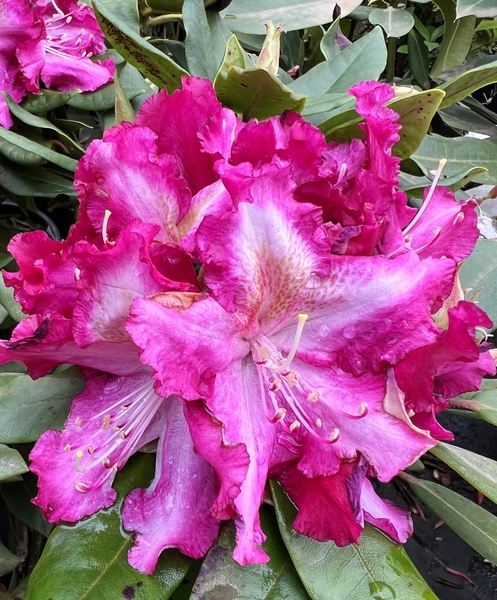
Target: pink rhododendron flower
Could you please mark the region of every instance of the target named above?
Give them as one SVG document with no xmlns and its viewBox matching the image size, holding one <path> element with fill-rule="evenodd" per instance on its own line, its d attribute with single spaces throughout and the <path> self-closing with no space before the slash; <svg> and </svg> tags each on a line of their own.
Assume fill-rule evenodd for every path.
<svg viewBox="0 0 497 600">
<path fill-rule="evenodd" d="M 106 51 L 104 36 L 99 27 L 91 7 L 79 3 L 75 0 L 39 0 L 35 3 L 28 0 L 0 0 L 0 91 L 6 91 L 18 103 L 27 92 L 40 93 L 40 79 L 48 87 L 63 91 L 79 89 L 83 91 L 92 91 L 111 80 L 115 67 L 113 61 L 109 58 L 104 61 L 91 62 L 90 58 Z M 4 99 L 0 96 L 0 126 L 11 127 L 13 123 Z"/>
<path fill-rule="evenodd" d="M 353 88 L 366 137 L 347 144 L 327 144 L 322 134 L 298 115 L 288 114 L 262 122 L 243 123 L 216 100 L 211 82 L 191 77 L 170 97 L 163 91 L 145 102 L 136 120 L 107 130 L 102 140 L 93 142 L 78 166 L 75 183 L 82 209 L 66 241 L 56 242 L 37 232 L 16 237 L 10 245 L 21 272 L 5 277 L 28 316 L 19 325 L 9 342 L 0 343 L 0 360 L 23 360 L 35 377 L 64 361 L 85 367 L 86 390 L 75 399 L 63 432 L 47 431 L 34 446 L 31 469 L 39 475 L 37 503 L 51 521 L 74 521 L 114 502 L 113 476 L 139 446 L 158 438 L 157 473 L 148 489 L 134 490 L 125 501 L 122 525 L 137 536 L 128 561 L 137 569 L 151 574 L 163 548 L 175 547 L 193 557 L 202 557 L 217 536 L 219 521 L 233 518 L 238 532 L 234 558 L 242 564 L 267 562 L 258 514 L 268 476 L 277 478 L 299 509 L 294 529 L 319 540 L 334 540 L 339 546 L 358 541 L 366 521 L 403 543 L 413 530 L 409 514 L 376 496 L 370 478 L 388 481 L 444 437 L 435 417 L 450 396 L 475 388 L 484 374 L 495 370 L 486 345 L 476 343 L 478 328 L 491 326 L 487 316 L 458 294 L 457 265 L 471 252 L 477 233 L 473 204 L 455 202 L 451 194 L 433 185 L 420 212 L 406 206 L 406 196 L 397 188 L 398 161 L 390 152 L 398 137 L 398 116 L 383 105 L 393 95 L 388 85 L 367 82 Z M 413 371 L 423 392 L 412 389 Z"/>
</svg>

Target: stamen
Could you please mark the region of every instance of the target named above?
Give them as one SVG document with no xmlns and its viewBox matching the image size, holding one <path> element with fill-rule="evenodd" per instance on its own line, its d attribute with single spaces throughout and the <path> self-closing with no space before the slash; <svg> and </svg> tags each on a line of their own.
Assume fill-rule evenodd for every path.
<svg viewBox="0 0 497 600">
<path fill-rule="evenodd" d="M 104 244 L 109 244 L 110 242 L 107 231 L 108 224 L 111 214 L 112 214 L 110 210 L 106 209 L 104 214 L 104 218 L 102 224 L 102 237 Z"/>
<path fill-rule="evenodd" d="M 75 489 L 80 492 L 87 492 L 90 486 L 84 483 L 85 482 L 78 481 L 75 485 Z"/>
<path fill-rule="evenodd" d="M 82 421 L 81 417 L 77 416 L 79 417 L 76 417 L 75 421 L 75 425 L 80 426 L 82 425 Z"/>
<path fill-rule="evenodd" d="M 319 418 L 317 418 L 315 423 L 318 428 L 322 428 L 322 420 Z"/>
<path fill-rule="evenodd" d="M 306 398 L 308 402 L 314 403 L 318 401 L 320 396 L 319 392 L 315 391 L 314 391 L 310 393 L 309 393 Z"/>
<path fill-rule="evenodd" d="M 288 368 L 294 357 L 297 351 L 298 347 L 303 331 L 304 325 L 308 318 L 308 314 L 299 314 L 297 328 L 292 345 L 292 346 L 288 355 L 284 360 L 282 364 L 282 368 Z"/>
<path fill-rule="evenodd" d="M 296 421 L 293 421 L 289 428 L 292 433 L 294 430 L 299 428 L 301 424 L 300 423 L 298 420 L 294 420 Z"/>
<path fill-rule="evenodd" d="M 269 391 L 273 392 L 277 392 L 281 387 L 281 385 L 282 383 L 280 378 L 276 378 L 270 383 L 269 387 Z"/>
<path fill-rule="evenodd" d="M 447 162 L 447 159 L 441 159 L 428 193 L 426 198 L 423 204 L 411 222 L 403 231 L 404 236 L 408 233 L 419 220 L 422 215 L 426 209 L 434 193 L 442 172 L 443 168 Z"/>
<path fill-rule="evenodd" d="M 72 448 L 71 447 L 69 444 L 66 444 L 64 447 L 64 451 L 69 452 L 70 452 Z"/>
<path fill-rule="evenodd" d="M 276 412 L 274 416 L 270 421 L 273 425 L 274 424 L 283 420 L 287 414 L 287 410 L 284 408 L 279 408 Z"/>
<path fill-rule="evenodd" d="M 76 267 L 74 271 L 74 276 L 76 281 L 80 281 L 81 271 L 80 269 Z"/>
<path fill-rule="evenodd" d="M 83 452 L 80 450 L 79 449 L 76 453 L 75 461 L 74 462 L 74 466 L 75 470 L 82 473 L 86 472 L 85 470 L 80 467 L 80 463 L 81 459 L 83 456 Z"/>
<path fill-rule="evenodd" d="M 329 437 L 329 441 L 333 443 L 337 441 L 340 435 L 340 431 L 338 428 L 334 428 L 332 432 Z"/>
<path fill-rule="evenodd" d="M 453 225 L 455 225 L 463 221 L 465 217 L 463 212 L 459 212 L 456 216 L 453 222 Z"/>
</svg>

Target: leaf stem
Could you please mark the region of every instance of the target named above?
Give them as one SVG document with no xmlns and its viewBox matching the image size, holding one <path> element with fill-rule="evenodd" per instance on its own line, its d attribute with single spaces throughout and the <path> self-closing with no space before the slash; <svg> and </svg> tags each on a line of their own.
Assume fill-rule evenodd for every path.
<svg viewBox="0 0 497 600">
<path fill-rule="evenodd" d="M 396 46 L 397 38 L 393 37 L 388 37 L 387 46 L 387 54 L 386 77 L 386 81 L 389 83 L 393 83 L 395 66 L 396 52 Z"/>
</svg>

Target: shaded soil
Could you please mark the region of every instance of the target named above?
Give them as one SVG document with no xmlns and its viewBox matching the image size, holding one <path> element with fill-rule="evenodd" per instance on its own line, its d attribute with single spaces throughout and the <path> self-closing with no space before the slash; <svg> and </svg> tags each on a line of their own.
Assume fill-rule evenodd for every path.
<svg viewBox="0 0 497 600">
<path fill-rule="evenodd" d="M 444 524 L 439 524 L 440 519 L 421 503 L 417 500 L 422 510 L 425 520 L 419 515 L 413 514 L 414 534 L 405 547 L 413 562 L 440 600 L 497 600 L 497 567 L 487 561 Z M 440 416 L 440 423 L 455 434 L 455 444 L 476 453 L 497 460 L 497 431 L 495 427 L 477 419 L 466 419 L 445 414 Z M 425 465 L 425 470 L 418 476 L 431 480 L 440 479 L 454 491 L 476 501 L 476 490 L 432 455 L 428 455 Z M 394 482 L 386 486 L 381 486 L 378 492 L 391 500 L 409 510 L 409 503 Z M 497 515 L 497 506 L 485 498 L 481 506 Z M 466 582 L 459 576 L 446 571 L 446 567 L 466 574 L 473 583 Z"/>
</svg>

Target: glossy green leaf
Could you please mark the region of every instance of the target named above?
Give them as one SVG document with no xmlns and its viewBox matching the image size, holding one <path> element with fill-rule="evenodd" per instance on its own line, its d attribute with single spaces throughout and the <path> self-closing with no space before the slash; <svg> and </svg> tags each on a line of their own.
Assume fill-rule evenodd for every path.
<svg viewBox="0 0 497 600">
<path fill-rule="evenodd" d="M 413 28 L 408 35 L 408 59 L 411 70 L 414 77 L 420 86 L 424 89 L 429 89 L 431 86 L 429 71 L 429 61 L 428 57 L 429 51 L 420 34 Z"/>
<path fill-rule="evenodd" d="M 335 60 L 342 50 L 338 44 L 337 39 L 340 33 L 340 19 L 336 19 L 322 36 L 320 43 L 320 49 L 326 60 L 331 61 Z"/>
<path fill-rule="evenodd" d="M 268 538 L 263 547 L 272 560 L 266 565 L 247 565 L 243 567 L 233 560 L 232 555 L 235 545 L 235 530 L 232 524 L 224 526 L 218 539 L 205 558 L 194 586 L 190 600 L 219 600 L 225 598 L 232 598 L 238 600 L 308 600 L 309 598 L 293 566 L 287 551 L 281 539 L 273 510 L 264 505 L 261 509 L 261 525 Z"/>
<path fill-rule="evenodd" d="M 353 109 L 355 105 L 356 99 L 348 93 L 332 93 L 319 96 L 311 97 L 307 99 L 302 115 L 310 122 L 317 126 L 319 126 L 331 118 L 337 115 L 344 114 L 346 110 L 348 114 L 354 114 L 354 121 L 358 116 Z"/>
<path fill-rule="evenodd" d="M 482 140 L 468 137 L 446 138 L 436 135 L 427 135 L 419 147 L 411 157 L 421 168 L 425 172 L 437 169 L 440 159 L 444 158 L 448 160 L 443 170 L 444 176 L 451 176 L 461 172 L 471 167 L 484 167 L 489 172 L 483 172 L 474 179 L 482 184 L 494 184 L 497 179 L 497 145 L 487 140 Z"/>
<path fill-rule="evenodd" d="M 227 44 L 233 34 L 227 26 L 215 6 L 206 10 L 207 23 L 210 31 L 211 49 L 216 73 L 224 58 Z"/>
<path fill-rule="evenodd" d="M 147 42 L 120 20 L 119 15 L 111 10 L 99 0 L 93 0 L 95 14 L 104 33 L 115 48 L 124 58 L 159 87 L 165 87 L 170 93 L 181 87 L 181 76 L 189 74 L 163 53 Z"/>
<path fill-rule="evenodd" d="M 454 192 L 457 191 L 476 178 L 482 173 L 486 172 L 486 169 L 474 167 L 452 176 L 440 179 L 438 185 L 445 187 Z M 431 180 L 424 176 L 415 176 L 400 172 L 399 176 L 401 189 L 408 193 L 412 197 L 422 198 L 424 190 L 432 184 Z"/>
<path fill-rule="evenodd" d="M 340 52 L 333 61 L 326 61 L 319 64 L 289 85 L 293 92 L 310 96 L 317 96 L 328 93 L 345 92 L 351 87 L 360 81 L 378 79 L 385 68 L 387 53 L 383 34 L 381 28 L 378 27 Z"/>
<path fill-rule="evenodd" d="M 189 72 L 193 75 L 213 80 L 217 71 L 217 62 L 214 56 L 213 49 L 213 43 L 204 5 L 203 0 L 185 0 L 183 7 L 183 22 L 187 35 L 185 45 L 186 58 Z"/>
<path fill-rule="evenodd" d="M 482 381 L 481 391 L 474 393 L 468 393 L 461 396 L 450 401 L 452 406 L 463 409 L 466 412 L 470 411 L 483 420 L 497 426 L 497 380 L 491 379 Z"/>
<path fill-rule="evenodd" d="M 108 6 L 110 10 L 118 13 L 120 21 L 138 34 L 140 30 L 140 16 L 138 8 L 138 0 L 100 0 L 103 4 Z"/>
<path fill-rule="evenodd" d="M 127 553 L 133 543 L 130 535 L 126 534 L 120 525 L 120 513 L 125 496 L 134 488 L 147 486 L 153 474 L 155 456 L 146 454 L 137 454 L 131 458 L 123 471 L 117 476 L 115 486 L 118 492 L 118 500 L 112 508 L 101 512 L 73 526 L 60 526 L 55 529 L 48 541 L 43 553 L 30 578 L 25 600 L 94 600 L 130 598 L 134 600 L 167 600 L 188 571 L 189 560 L 174 550 L 165 550 L 159 559 L 154 575 L 148 576 L 138 572 L 127 564 Z"/>
<path fill-rule="evenodd" d="M 40 94 L 34 94 L 28 93 L 26 98 L 21 103 L 22 108 L 30 112 L 35 114 L 48 112 L 66 104 L 69 100 L 80 93 L 82 92 L 79 90 L 68 92 L 62 92 L 42 89 Z"/>
<path fill-rule="evenodd" d="M 407 34 L 414 26 L 414 19 L 412 15 L 409 11 L 388 6 L 387 8 L 374 8 L 369 15 L 369 22 L 374 25 L 380 25 L 385 31 L 388 37 L 397 38 Z"/>
<path fill-rule="evenodd" d="M 450 444 L 439 442 L 430 452 L 436 456 L 455 471 L 469 483 L 481 492 L 493 502 L 497 503 L 497 462 L 488 458 Z"/>
<path fill-rule="evenodd" d="M 77 161 L 69 157 L 54 151 L 25 137 L 8 130 L 0 128 L 0 139 L 5 141 L 23 151 L 32 153 L 42 159 L 53 163 L 60 167 L 69 171 L 75 171 L 77 165 Z"/>
<path fill-rule="evenodd" d="M 8 482 L 0 486 L 0 490 L 3 501 L 9 510 L 16 518 L 24 523 L 29 527 L 48 537 L 53 529 L 53 525 L 48 522 L 42 514 L 40 509 L 32 503 L 32 499 L 37 495 L 37 481 L 36 476 L 29 472 L 23 475 L 21 481 Z"/>
<path fill-rule="evenodd" d="M 440 111 L 440 115 L 449 126 L 466 132 L 470 131 L 486 135 L 490 137 L 497 138 L 497 129 L 494 124 L 485 117 L 479 114 L 470 108 L 461 104 L 457 104 Z"/>
<path fill-rule="evenodd" d="M 445 27 L 443 40 L 439 48 L 438 55 L 431 72 L 432 78 L 436 78 L 441 73 L 447 70 L 462 64 L 466 58 L 470 49 L 475 29 L 476 20 L 474 16 L 468 16 L 460 19 L 456 19 L 456 0 L 434 0 L 436 4 L 440 9 L 444 18 Z"/>
<path fill-rule="evenodd" d="M 364 600 L 370 598 L 377 600 L 383 599 L 414 600 L 437 600 L 410 560 L 402 546 L 395 544 L 379 531 L 367 524 L 358 545 L 353 544 L 340 549 L 332 542 L 322 543 L 297 533 L 291 528 L 296 515 L 296 509 L 277 482 L 270 482 L 279 526 L 283 540 L 304 585 L 313 600 Z"/>
<path fill-rule="evenodd" d="M 486 17 L 492 17 L 497 16 L 497 7 L 494 0 L 457 0 L 457 17 L 458 19 L 467 15 L 474 15 L 479 18 Z"/>
<path fill-rule="evenodd" d="M 5 575 L 11 572 L 19 565 L 23 562 L 23 559 L 12 553 L 2 544 L 0 544 L 0 577 Z"/>
<path fill-rule="evenodd" d="M 156 10 L 160 12 L 169 13 L 181 13 L 183 8 L 184 0 L 147 0 L 147 5 Z M 203 0 L 206 7 L 216 2 L 218 0 Z"/>
<path fill-rule="evenodd" d="M 258 0 L 232 0 L 228 7 L 221 13 L 230 29 L 236 32 L 242 32 L 250 34 L 265 34 L 264 21 L 271 20 L 275 25 L 282 24 L 286 31 L 291 31 L 329 23 L 333 20 L 333 10 L 337 4 L 341 9 L 341 16 L 344 17 L 361 4 L 361 0 L 340 0 L 336 2 L 329 0 L 273 0 L 269 3 Z"/>
<path fill-rule="evenodd" d="M 496 565 L 497 563 L 497 518 L 479 505 L 468 499 L 439 484 L 416 478 L 404 473 L 401 477 L 406 480 L 414 493 L 429 508 L 474 549 Z"/>
<path fill-rule="evenodd" d="M 459 75 L 439 86 L 439 88 L 445 91 L 446 95 L 441 106 L 442 109 L 452 105 L 464 99 L 475 91 L 487 85 L 497 82 L 497 61 L 494 61 L 481 65 L 475 68 L 464 71 Z"/>
<path fill-rule="evenodd" d="M 48 129 L 54 131 L 62 138 L 74 148 L 79 151 L 80 156 L 84 155 L 84 150 L 76 141 L 50 122 L 49 120 L 31 113 L 23 108 L 13 101 L 7 93 L 3 92 L 4 98 L 12 114 L 25 124 L 35 128 Z"/>
<path fill-rule="evenodd" d="M 3 277 L 3 273 L 0 273 L 0 304 L 6 309 L 9 314 L 16 322 L 20 322 L 24 318 L 28 315 L 23 313 L 20 305 L 15 301 L 13 293 L 13 289 L 6 287 Z"/>
<path fill-rule="evenodd" d="M 232 34 L 226 45 L 225 54 L 214 81 L 214 87 L 216 88 L 219 82 L 218 80 L 222 73 L 226 78 L 231 67 L 237 67 L 245 71 L 247 64 L 246 66 L 245 54 L 236 36 Z"/>
<path fill-rule="evenodd" d="M 0 481 L 19 475 L 28 471 L 28 468 L 24 460 L 17 450 L 13 449 L 6 445 L 0 443 Z"/>
<path fill-rule="evenodd" d="M 305 97 L 295 93 L 279 81 L 277 77 L 259 68 L 245 70 L 235 67 L 230 67 L 227 72 L 221 72 L 220 76 L 216 78 L 215 85 L 217 96 L 223 105 L 240 114 L 246 121 L 252 118 L 262 120 L 282 113 L 286 110 L 301 112 L 305 104 Z"/>
<path fill-rule="evenodd" d="M 38 166 L 46 163 L 46 160 L 38 154 L 24 149 L 21 145 L 10 141 L 1 137 L 1 133 L 8 130 L 0 129 L 0 155 L 4 156 L 15 164 L 26 166 Z"/>
<path fill-rule="evenodd" d="M 47 429 L 60 429 L 63 425 L 69 411 L 72 399 L 84 389 L 84 382 L 77 369 L 70 369 L 61 373 L 51 374 L 34 381 L 27 375 L 19 374 L 0 373 L 0 442 L 7 443 L 18 443 L 34 441 Z"/>
<path fill-rule="evenodd" d="M 463 289 L 473 289 L 469 296 L 476 293 L 479 307 L 486 312 L 493 321 L 497 324 L 497 240 L 492 240 L 478 239 L 474 252 L 463 262 L 459 275 Z"/>
</svg>

